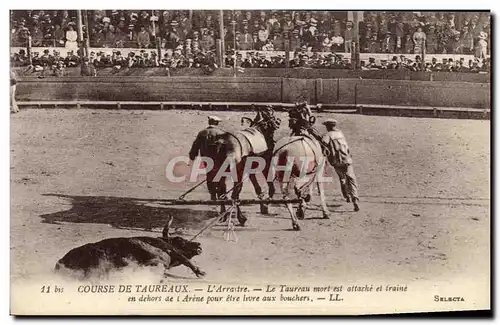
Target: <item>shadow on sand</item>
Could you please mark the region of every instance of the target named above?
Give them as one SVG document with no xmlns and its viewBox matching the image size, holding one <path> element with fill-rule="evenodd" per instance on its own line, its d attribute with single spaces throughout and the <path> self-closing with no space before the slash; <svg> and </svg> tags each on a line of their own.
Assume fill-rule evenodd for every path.
<svg viewBox="0 0 500 325">
<path fill-rule="evenodd" d="M 169 216 L 174 216 L 172 228 L 181 228 L 194 229 L 198 228 L 209 219 L 217 216 L 217 211 L 207 211 L 173 207 L 166 207 L 150 206 L 146 205 L 148 200 L 136 198 L 101 196 L 77 196 L 58 194 L 44 194 L 44 196 L 51 196 L 70 200 L 72 207 L 68 210 L 61 211 L 53 213 L 41 215 L 44 223 L 51 223 L 56 224 L 60 222 L 108 224 L 117 228 L 141 228 L 145 230 L 151 230 L 155 228 L 162 228 Z"/>
</svg>

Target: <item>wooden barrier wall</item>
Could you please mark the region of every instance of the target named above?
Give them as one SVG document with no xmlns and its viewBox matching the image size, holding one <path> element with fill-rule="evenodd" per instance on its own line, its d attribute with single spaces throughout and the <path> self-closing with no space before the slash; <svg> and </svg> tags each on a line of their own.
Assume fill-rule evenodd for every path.
<svg viewBox="0 0 500 325">
<path fill-rule="evenodd" d="M 303 98 L 314 104 L 380 104 L 385 105 L 490 108 L 490 84 L 480 83 L 429 81 L 391 80 L 339 79 L 254 78 L 216 77 L 198 78 L 194 77 L 74 77 L 52 77 L 44 79 L 30 78 L 20 78 L 16 99 L 23 101 L 65 101 L 72 100 L 123 101 L 157 101 L 220 102 L 277 102 L 292 103 Z"/>
</svg>

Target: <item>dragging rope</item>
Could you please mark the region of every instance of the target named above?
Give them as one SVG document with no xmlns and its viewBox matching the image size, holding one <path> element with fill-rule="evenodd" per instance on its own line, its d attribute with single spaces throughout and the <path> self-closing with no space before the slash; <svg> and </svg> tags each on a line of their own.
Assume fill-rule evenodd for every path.
<svg viewBox="0 0 500 325">
<path fill-rule="evenodd" d="M 185 196 L 190 193 L 203 184 L 208 180 L 206 179 L 204 180 L 203 180 L 198 183 L 194 186 L 185 192 L 181 195 L 179 196 L 179 200 L 184 200 Z"/>
<path fill-rule="evenodd" d="M 235 229 L 235 225 L 233 221 L 233 215 L 235 208 L 237 212 L 237 208 L 236 203 L 232 203 L 234 204 L 226 210 L 227 211 L 221 213 L 211 221 L 189 240 L 191 241 L 195 240 L 195 239 L 210 227 L 214 225 L 215 223 L 228 214 L 229 214 L 227 221 L 227 227 L 225 231 L 224 232 L 224 237 L 226 241 L 233 241 L 237 242 L 238 240 L 234 230 Z"/>
</svg>

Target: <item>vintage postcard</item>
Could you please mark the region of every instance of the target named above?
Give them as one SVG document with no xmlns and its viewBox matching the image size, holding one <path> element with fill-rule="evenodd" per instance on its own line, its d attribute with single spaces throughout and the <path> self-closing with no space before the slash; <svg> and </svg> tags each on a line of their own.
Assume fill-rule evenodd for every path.
<svg viewBox="0 0 500 325">
<path fill-rule="evenodd" d="M 157 9 L 149 10 L 10 10 L 10 311 L 12 315 L 354 315 L 491 310 L 491 142 L 491 12 L 478 11 L 194 10 Z"/>
</svg>

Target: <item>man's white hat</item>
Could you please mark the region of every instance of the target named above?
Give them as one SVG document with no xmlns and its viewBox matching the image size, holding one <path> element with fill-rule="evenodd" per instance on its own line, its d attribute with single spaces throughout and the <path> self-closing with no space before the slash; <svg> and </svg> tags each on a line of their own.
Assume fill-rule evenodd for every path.
<svg viewBox="0 0 500 325">
<path fill-rule="evenodd" d="M 220 122 L 221 120 L 219 117 L 215 116 L 209 116 L 208 118 L 209 122 L 213 121 Z"/>
<path fill-rule="evenodd" d="M 338 123 L 337 120 L 333 119 L 328 119 L 322 123 L 324 124 L 322 125 L 336 125 Z"/>
</svg>

